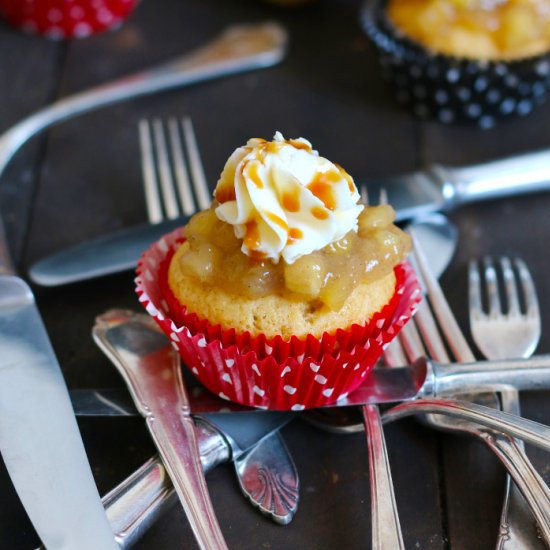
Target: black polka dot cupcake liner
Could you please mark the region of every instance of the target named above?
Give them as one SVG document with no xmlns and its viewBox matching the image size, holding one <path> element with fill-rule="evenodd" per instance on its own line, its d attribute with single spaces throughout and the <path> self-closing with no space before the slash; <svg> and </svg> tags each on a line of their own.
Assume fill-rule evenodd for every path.
<svg viewBox="0 0 550 550">
<path fill-rule="evenodd" d="M 386 0 L 367 0 L 361 9 L 360 18 L 364 31 L 376 46 L 384 77 L 393 85 L 397 101 L 409 107 L 417 117 L 424 119 L 435 119 L 444 124 L 462 123 L 473 124 L 485 129 L 493 127 L 500 119 L 527 115 L 537 106 L 545 101 L 550 84 L 550 52 L 539 56 L 511 61 L 480 61 L 454 57 L 432 52 L 408 38 L 391 23 L 386 15 Z"/>
</svg>

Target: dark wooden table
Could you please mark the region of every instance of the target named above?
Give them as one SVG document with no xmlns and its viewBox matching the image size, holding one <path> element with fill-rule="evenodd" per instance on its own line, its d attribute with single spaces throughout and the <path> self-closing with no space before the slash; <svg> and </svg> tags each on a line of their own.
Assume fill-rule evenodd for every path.
<svg viewBox="0 0 550 550">
<path fill-rule="evenodd" d="M 292 42 L 286 63 L 268 70 L 232 77 L 125 103 L 64 123 L 26 145 L 9 166 L 0 183 L 0 205 L 14 256 L 22 274 L 34 260 L 82 240 L 146 220 L 141 184 L 137 124 L 140 117 L 190 115 L 193 119 L 210 183 L 213 187 L 228 155 L 250 136 L 270 137 L 277 129 L 289 137 L 306 136 L 324 156 L 339 162 L 361 183 L 369 178 L 410 171 L 432 162 L 465 164 L 550 146 L 550 104 L 525 119 L 518 119 L 484 132 L 471 128 L 453 128 L 417 121 L 395 104 L 380 77 L 375 57 L 358 25 L 358 0 L 321 0 L 305 8 L 289 10 L 250 0 L 144 0 L 126 24 L 115 32 L 67 43 L 25 36 L 0 23 L 0 132 L 31 112 L 63 96 L 173 57 L 202 43 L 230 23 L 276 19 L 288 28 Z M 301 476 L 301 503 L 293 524 L 282 528 L 263 518 L 243 500 L 230 467 L 220 467 L 208 475 L 208 483 L 220 523 L 230 548 L 365 548 L 371 544 L 367 453 L 364 435 L 332 436 L 296 422 L 283 431 Z M 411 419 L 387 427 L 386 432 L 398 503 L 407 548 L 486 549 L 494 546 L 503 491 L 504 470 L 479 443 L 433 432 Z M 467 329 L 466 270 L 468 259 L 488 254 L 520 256 L 529 264 L 539 291 L 544 327 L 550 326 L 550 258 L 548 252 L 550 194 L 541 194 L 464 207 L 450 216 L 461 232 L 458 251 L 442 282 L 462 326 Z M 90 330 L 95 316 L 113 306 L 140 309 L 133 292 L 133 273 L 124 274 L 57 289 L 35 288 L 37 300 L 70 388 L 122 387 L 122 380 L 90 340 Z M 88 419 L 79 423 L 98 486 L 102 494 L 124 478 L 154 452 L 141 419 Z M 0 462 L 0 548 L 24 550 L 35 548 L 39 542 Z M 138 549 L 194 547 L 193 537 L 181 510 L 175 507 L 139 542 Z M 550 424 L 549 393 L 522 396 L 523 411 L 526 416 Z M 550 480 L 547 455 L 528 449 L 535 466 Z M 545 331 L 538 351 L 550 353 L 550 338 Z"/>
</svg>

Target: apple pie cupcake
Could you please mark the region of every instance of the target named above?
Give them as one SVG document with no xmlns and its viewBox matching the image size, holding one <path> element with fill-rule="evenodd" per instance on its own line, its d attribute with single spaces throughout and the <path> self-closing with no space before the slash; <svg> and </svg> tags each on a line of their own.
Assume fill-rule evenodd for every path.
<svg viewBox="0 0 550 550">
<path fill-rule="evenodd" d="M 409 237 L 393 224 L 395 214 L 390 206 L 363 206 L 352 178 L 339 166 L 320 156 L 305 139 L 286 140 L 277 132 L 272 142 L 254 138 L 231 154 L 217 183 L 212 208 L 194 215 L 186 226 L 162 238 L 145 253 L 138 267 L 137 289 L 140 299 L 178 349 L 186 365 L 208 389 L 225 398 L 250 406 L 296 410 L 320 406 L 345 397 L 364 380 L 388 343 L 411 316 L 420 297 L 415 278 L 405 259 L 410 247 Z"/>
<path fill-rule="evenodd" d="M 550 82 L 550 0 L 373 0 L 365 3 L 361 13 L 362 26 L 377 48 L 385 76 L 393 84 L 397 100 L 408 105 L 419 118 L 434 118 L 443 123 L 467 122 L 486 128 L 493 127 L 498 119 L 528 114 L 545 100 Z"/>
</svg>

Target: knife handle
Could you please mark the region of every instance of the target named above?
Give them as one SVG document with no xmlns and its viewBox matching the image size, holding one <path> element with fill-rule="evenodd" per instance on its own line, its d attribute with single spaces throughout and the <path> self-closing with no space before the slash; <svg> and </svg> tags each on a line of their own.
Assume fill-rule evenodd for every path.
<svg viewBox="0 0 550 550">
<path fill-rule="evenodd" d="M 485 391 L 497 391 L 510 389 L 510 387 L 520 390 L 540 390 L 547 389 L 550 378 L 550 355 L 538 355 L 530 358 L 482 361 L 442 365 L 423 359 L 418 360 L 426 363 L 427 371 L 426 381 L 421 391 L 422 396 L 437 397 L 463 393 L 481 393 Z"/>
<path fill-rule="evenodd" d="M 102 498 L 103 503 L 117 542 L 122 549 L 130 548 L 168 508 L 174 505 L 177 500 L 175 491 L 168 475 L 159 457 L 155 456 L 148 461 Z M 195 417 L 195 429 L 203 470 L 205 474 L 219 464 L 228 460 L 231 454 L 229 446 L 222 435 L 208 423 L 202 421 L 199 417 Z"/>
<path fill-rule="evenodd" d="M 431 174 L 436 178 L 442 186 L 444 199 L 449 208 L 459 204 L 502 197 L 522 193 L 527 193 L 550 189 L 550 150 L 519 155 L 495 161 L 460 168 L 437 165 L 430 169 Z"/>
</svg>

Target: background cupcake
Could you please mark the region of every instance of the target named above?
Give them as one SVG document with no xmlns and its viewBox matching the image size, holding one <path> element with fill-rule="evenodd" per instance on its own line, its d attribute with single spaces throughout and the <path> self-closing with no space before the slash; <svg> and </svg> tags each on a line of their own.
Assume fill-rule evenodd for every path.
<svg viewBox="0 0 550 550">
<path fill-rule="evenodd" d="M 550 1 L 546 0 L 388 0 L 371 0 L 362 7 L 361 20 L 365 31 L 377 47 L 385 76 L 393 84 L 397 100 L 410 106 L 419 118 L 434 118 L 443 123 L 465 122 L 476 124 L 483 128 L 492 127 L 498 119 L 518 115 L 526 115 L 545 100 L 550 81 Z"/>
<path fill-rule="evenodd" d="M 286 140 L 278 133 L 272 143 L 257 139 L 236 150 L 227 163 L 217 185 L 213 209 L 196 215 L 183 231 L 178 230 L 154 245 L 144 256 L 138 270 L 138 292 L 143 303 L 177 347 L 187 365 L 207 388 L 223 397 L 253 406 L 297 410 L 332 402 L 356 388 L 376 362 L 385 347 L 411 315 L 419 296 L 412 270 L 402 262 L 410 246 L 407 236 L 394 226 L 391 207 L 363 207 L 351 177 L 342 168 L 319 156 L 306 140 Z"/>
</svg>

